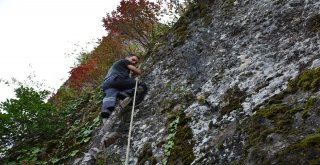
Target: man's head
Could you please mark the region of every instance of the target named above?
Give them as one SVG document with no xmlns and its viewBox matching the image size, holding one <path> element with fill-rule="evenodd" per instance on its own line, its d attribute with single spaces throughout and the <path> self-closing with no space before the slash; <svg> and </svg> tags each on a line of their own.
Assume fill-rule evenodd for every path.
<svg viewBox="0 0 320 165">
<path fill-rule="evenodd" d="M 132 63 L 135 64 L 139 62 L 140 57 L 134 54 L 127 54 L 129 55 L 125 58 L 128 60 Z"/>
</svg>

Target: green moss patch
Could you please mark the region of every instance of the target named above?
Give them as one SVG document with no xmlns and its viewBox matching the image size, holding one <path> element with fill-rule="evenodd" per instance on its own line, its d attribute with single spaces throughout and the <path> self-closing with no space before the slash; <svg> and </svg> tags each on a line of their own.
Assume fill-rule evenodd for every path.
<svg viewBox="0 0 320 165">
<path fill-rule="evenodd" d="M 294 110 L 290 110 L 289 107 L 282 105 L 276 105 L 278 106 L 274 106 L 267 108 L 263 109 L 258 112 L 257 111 L 257 115 L 268 119 L 271 120 L 277 130 L 284 133 L 290 130 L 292 122 L 293 122 L 292 115 L 298 111 Z"/>
<path fill-rule="evenodd" d="M 192 20 L 198 18 L 204 18 L 205 23 L 207 24 L 211 23 L 211 19 L 207 17 L 208 12 L 209 14 L 209 9 L 207 5 L 203 3 L 196 3 L 190 5 L 187 10 L 180 18 L 175 25 L 172 32 L 177 38 L 173 44 L 173 47 L 176 47 L 184 44 L 187 37 L 190 32 L 189 33 L 188 27 Z"/>
<path fill-rule="evenodd" d="M 164 144 L 164 148 L 165 158 L 163 161 L 163 164 L 191 164 L 195 158 L 193 151 L 194 143 L 192 139 L 193 136 L 191 128 L 189 127 L 187 123 L 191 120 L 191 117 L 186 116 L 184 112 L 182 110 L 178 110 L 178 111 L 168 113 L 168 122 L 167 120 L 168 133 L 169 133 L 166 144 Z"/>
<path fill-rule="evenodd" d="M 151 165 L 155 165 L 157 162 L 154 156 L 153 156 L 151 143 L 146 143 L 143 147 L 141 151 L 138 156 L 138 158 L 137 165 L 143 165 L 147 163 L 147 162 Z"/>
<path fill-rule="evenodd" d="M 288 86 L 286 89 L 279 93 L 280 94 L 275 95 L 268 100 L 266 101 L 266 105 L 281 104 L 286 96 L 297 93 L 299 90 L 306 91 L 316 91 L 320 89 L 320 68 L 317 69 L 307 70 L 303 72 L 294 79 L 289 81 Z"/>
<path fill-rule="evenodd" d="M 307 70 L 302 73 L 295 79 L 289 82 L 289 87 L 294 88 L 292 89 L 296 89 L 298 88 L 307 91 L 313 90 L 314 91 L 318 90 L 320 87 L 320 68 L 317 69 Z"/>
<path fill-rule="evenodd" d="M 306 26 L 310 32 L 314 32 L 316 33 L 320 32 L 320 14 L 316 14 L 318 15 L 315 15 L 309 18 L 306 23 Z"/>
<path fill-rule="evenodd" d="M 305 121 L 310 115 L 310 112 L 312 108 L 315 104 L 317 100 L 315 97 L 311 97 L 306 101 L 303 112 L 302 113 L 302 117 Z"/>
<path fill-rule="evenodd" d="M 237 0 L 225 0 L 222 6 L 223 9 L 225 10 L 233 6 L 235 1 Z"/>
<path fill-rule="evenodd" d="M 246 132 L 249 136 L 247 141 L 246 148 L 249 148 L 253 146 L 258 146 L 264 144 L 267 136 L 272 133 L 287 134 L 295 134 L 295 130 L 292 127 L 293 120 L 292 116 L 296 113 L 302 111 L 301 109 L 291 109 L 287 106 L 283 105 L 277 105 L 259 110 L 251 119 L 244 124 Z"/>
<path fill-rule="evenodd" d="M 235 87 L 227 90 L 223 97 L 223 101 L 228 104 L 224 106 L 223 106 L 221 110 L 221 114 L 222 116 L 226 114 L 228 114 L 232 111 L 238 109 L 242 109 L 242 105 L 241 104 L 245 99 L 247 96 L 246 92 L 240 90 L 239 87 Z"/>
<path fill-rule="evenodd" d="M 184 43 L 189 32 L 188 31 L 188 23 L 189 25 L 188 19 L 184 16 L 182 16 L 177 23 L 177 25 L 173 32 L 177 37 L 176 41 L 175 41 L 173 46 L 176 47 L 180 45 L 184 44 Z"/>
<path fill-rule="evenodd" d="M 307 137 L 299 142 L 296 143 L 291 145 L 284 150 L 279 154 L 277 156 L 277 163 L 282 164 L 315 164 L 320 164 L 320 134 L 316 134 L 311 136 Z"/>
<path fill-rule="evenodd" d="M 123 165 L 124 163 L 121 159 L 121 155 L 116 153 L 113 153 L 109 155 L 106 153 L 104 154 L 102 154 L 98 155 L 97 159 L 95 163 L 95 165 Z M 107 152 L 106 150 L 103 152 Z"/>
<path fill-rule="evenodd" d="M 203 95 L 199 95 L 197 98 L 199 104 L 205 104 L 206 102 L 206 97 Z"/>
<path fill-rule="evenodd" d="M 287 89 L 269 99 L 265 103 L 263 108 L 260 107 L 255 110 L 256 114 L 241 124 L 243 133 L 247 135 L 247 138 L 245 148 L 247 150 L 247 154 L 254 149 L 258 151 L 255 153 L 250 152 L 261 159 L 265 159 L 267 153 L 256 154 L 265 150 L 260 150 L 268 143 L 267 138 L 269 134 L 278 134 L 284 137 L 294 137 L 303 136 L 304 131 L 297 128 L 293 127 L 294 121 L 294 117 L 296 113 L 301 113 L 302 119 L 306 120 L 313 114 L 312 112 L 318 108 L 314 107 L 317 105 L 317 98 L 311 95 L 312 93 L 319 90 L 319 85 L 320 69 L 315 69 L 311 70 L 307 70 L 303 72 L 294 79 L 289 82 Z M 320 148 L 320 133 L 306 138 L 298 143 L 292 144 L 279 153 L 276 160 L 266 160 L 278 164 L 319 164 Z M 307 92 L 311 96 L 303 102 L 298 102 L 288 105 L 284 100 L 284 98 L 288 98 L 288 95 L 297 95 L 298 92 Z M 310 146 L 316 147 L 314 149 Z"/>
</svg>

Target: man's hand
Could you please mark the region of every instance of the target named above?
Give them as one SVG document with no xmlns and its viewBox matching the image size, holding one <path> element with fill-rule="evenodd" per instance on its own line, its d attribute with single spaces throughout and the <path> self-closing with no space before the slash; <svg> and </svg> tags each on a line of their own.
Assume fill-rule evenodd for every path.
<svg viewBox="0 0 320 165">
<path fill-rule="evenodd" d="M 137 75 L 141 75 L 143 73 L 142 70 L 141 70 L 133 65 L 128 65 L 128 69 L 132 71 L 133 72 L 133 76 Z"/>
</svg>

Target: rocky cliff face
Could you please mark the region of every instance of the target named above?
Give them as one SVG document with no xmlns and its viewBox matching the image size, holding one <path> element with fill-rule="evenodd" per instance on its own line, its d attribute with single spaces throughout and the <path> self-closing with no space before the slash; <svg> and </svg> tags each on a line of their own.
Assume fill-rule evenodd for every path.
<svg viewBox="0 0 320 165">
<path fill-rule="evenodd" d="M 320 2 L 316 0 L 278 0 L 274 1 L 260 0 L 216 0 L 208 2 L 200 2 L 192 6 L 181 18 L 169 34 L 156 43 L 143 65 L 145 73 L 141 80 L 148 84 L 149 90 L 143 102 L 136 107 L 130 156 L 130 164 L 266 164 L 316 164 L 320 162 L 320 101 L 319 97 L 320 77 L 320 59 Z M 114 125 L 112 129 L 123 136 L 105 150 L 110 164 L 124 160 L 130 119 L 130 107 Z"/>
</svg>

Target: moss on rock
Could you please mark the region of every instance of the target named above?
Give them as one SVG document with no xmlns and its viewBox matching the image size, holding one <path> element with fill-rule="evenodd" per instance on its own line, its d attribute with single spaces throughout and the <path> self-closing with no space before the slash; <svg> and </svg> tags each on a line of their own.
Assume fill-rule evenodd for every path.
<svg viewBox="0 0 320 165">
<path fill-rule="evenodd" d="M 153 165 L 157 164 L 156 158 L 153 155 L 152 151 L 152 147 L 151 143 L 146 143 L 141 150 L 141 151 L 138 156 L 137 165 L 143 165 L 148 162 L 148 164 Z"/>
<path fill-rule="evenodd" d="M 315 32 L 316 33 L 320 32 L 320 14 L 317 14 L 311 17 L 307 20 L 306 25 L 307 29 L 311 32 Z"/>
<path fill-rule="evenodd" d="M 247 156 L 252 157 L 252 153 L 259 158 L 276 164 L 319 164 L 320 148 L 320 134 L 310 136 L 297 143 L 292 144 L 275 154 L 276 159 L 270 161 L 265 154 L 255 154 L 250 151 L 255 150 L 258 152 L 264 152 L 263 148 L 268 145 L 274 145 L 272 144 L 268 144 L 268 138 L 271 134 L 285 138 L 290 136 L 292 141 L 298 141 L 298 136 L 306 136 L 306 134 L 310 134 L 310 132 L 302 130 L 298 127 L 294 127 L 298 116 L 294 114 L 299 113 L 303 120 L 307 120 L 317 109 L 315 106 L 317 105 L 317 98 L 313 96 L 314 92 L 318 91 L 319 87 L 318 83 L 320 75 L 320 69 L 315 69 L 311 70 L 307 70 L 303 72 L 294 79 L 289 82 L 287 89 L 267 100 L 261 109 L 261 107 L 256 109 L 256 114 L 241 124 L 243 127 L 242 131 L 247 135 L 245 147 L 247 151 Z M 294 97 L 299 97 L 301 92 L 303 92 L 309 96 L 304 102 L 298 101 L 290 105 L 285 101 Z M 300 156 L 303 159 L 298 160 Z M 311 148 L 312 145 L 316 148 Z"/>
<path fill-rule="evenodd" d="M 175 134 L 176 137 L 174 142 L 174 146 L 171 153 L 170 157 L 168 159 L 168 164 L 180 164 L 177 162 L 182 162 L 182 164 L 191 164 L 195 158 L 193 151 L 194 143 L 194 142 L 189 143 L 193 136 L 191 128 L 185 124 L 183 120 L 179 126 L 178 124 L 178 129 L 176 135 Z"/>
<path fill-rule="evenodd" d="M 199 95 L 197 98 L 199 104 L 205 104 L 206 102 L 206 97 L 203 95 Z"/>
<path fill-rule="evenodd" d="M 121 155 L 116 153 L 112 153 L 112 154 L 109 155 L 109 154 L 98 155 L 97 159 L 95 163 L 97 165 L 120 165 L 124 164 L 121 159 Z"/>
<path fill-rule="evenodd" d="M 170 132 L 169 137 L 167 144 L 168 146 L 170 143 L 170 147 L 165 148 L 171 151 L 164 151 L 167 152 L 167 159 L 162 163 L 171 165 L 174 164 L 191 164 L 195 158 L 193 151 L 194 143 L 195 142 L 191 139 L 193 138 L 193 134 L 191 129 L 188 125 L 187 123 L 191 120 L 191 117 L 185 115 L 185 113 L 181 110 L 177 110 L 179 111 L 173 111 L 168 114 L 167 126 L 169 127 L 168 129 Z"/>
<path fill-rule="evenodd" d="M 311 90 L 315 91 L 319 89 L 320 87 L 320 68 L 316 69 L 307 70 L 301 73 L 298 77 L 293 80 L 289 82 L 289 86 L 294 89 L 298 89 L 297 88 L 301 89 L 305 91 L 309 91 Z"/>
<path fill-rule="evenodd" d="M 237 0 L 225 0 L 222 6 L 222 8 L 226 10 L 227 9 L 233 6 L 235 1 Z"/>
<path fill-rule="evenodd" d="M 237 109 L 241 109 L 242 107 L 241 103 L 244 101 L 247 96 L 246 92 L 240 90 L 239 87 L 236 86 L 236 87 L 228 89 L 224 95 L 223 97 L 223 101 L 227 104 L 226 105 L 222 107 L 221 111 L 221 115 L 229 114 L 232 111 Z"/>
<path fill-rule="evenodd" d="M 211 19 L 207 17 L 208 12 L 209 14 L 209 9 L 206 3 L 196 3 L 195 4 L 191 4 L 188 8 L 186 12 L 182 15 L 173 28 L 172 32 L 177 38 L 173 44 L 173 47 L 176 47 L 184 44 L 187 37 L 190 32 L 189 33 L 188 27 L 191 22 L 194 18 L 204 18 L 204 22 L 207 24 L 211 23 Z"/>
<path fill-rule="evenodd" d="M 291 145 L 285 149 L 279 154 L 277 156 L 277 163 L 280 164 L 320 164 L 320 134 L 316 134 L 307 137 L 300 141 Z"/>
<path fill-rule="evenodd" d="M 266 102 L 267 107 L 268 106 L 276 104 L 281 104 L 286 96 L 297 93 L 299 90 L 306 91 L 316 91 L 320 89 L 320 68 L 316 69 L 313 69 L 307 70 L 303 72 L 294 79 L 289 81 L 287 88 L 278 94 L 275 95 L 268 100 Z"/>
</svg>

